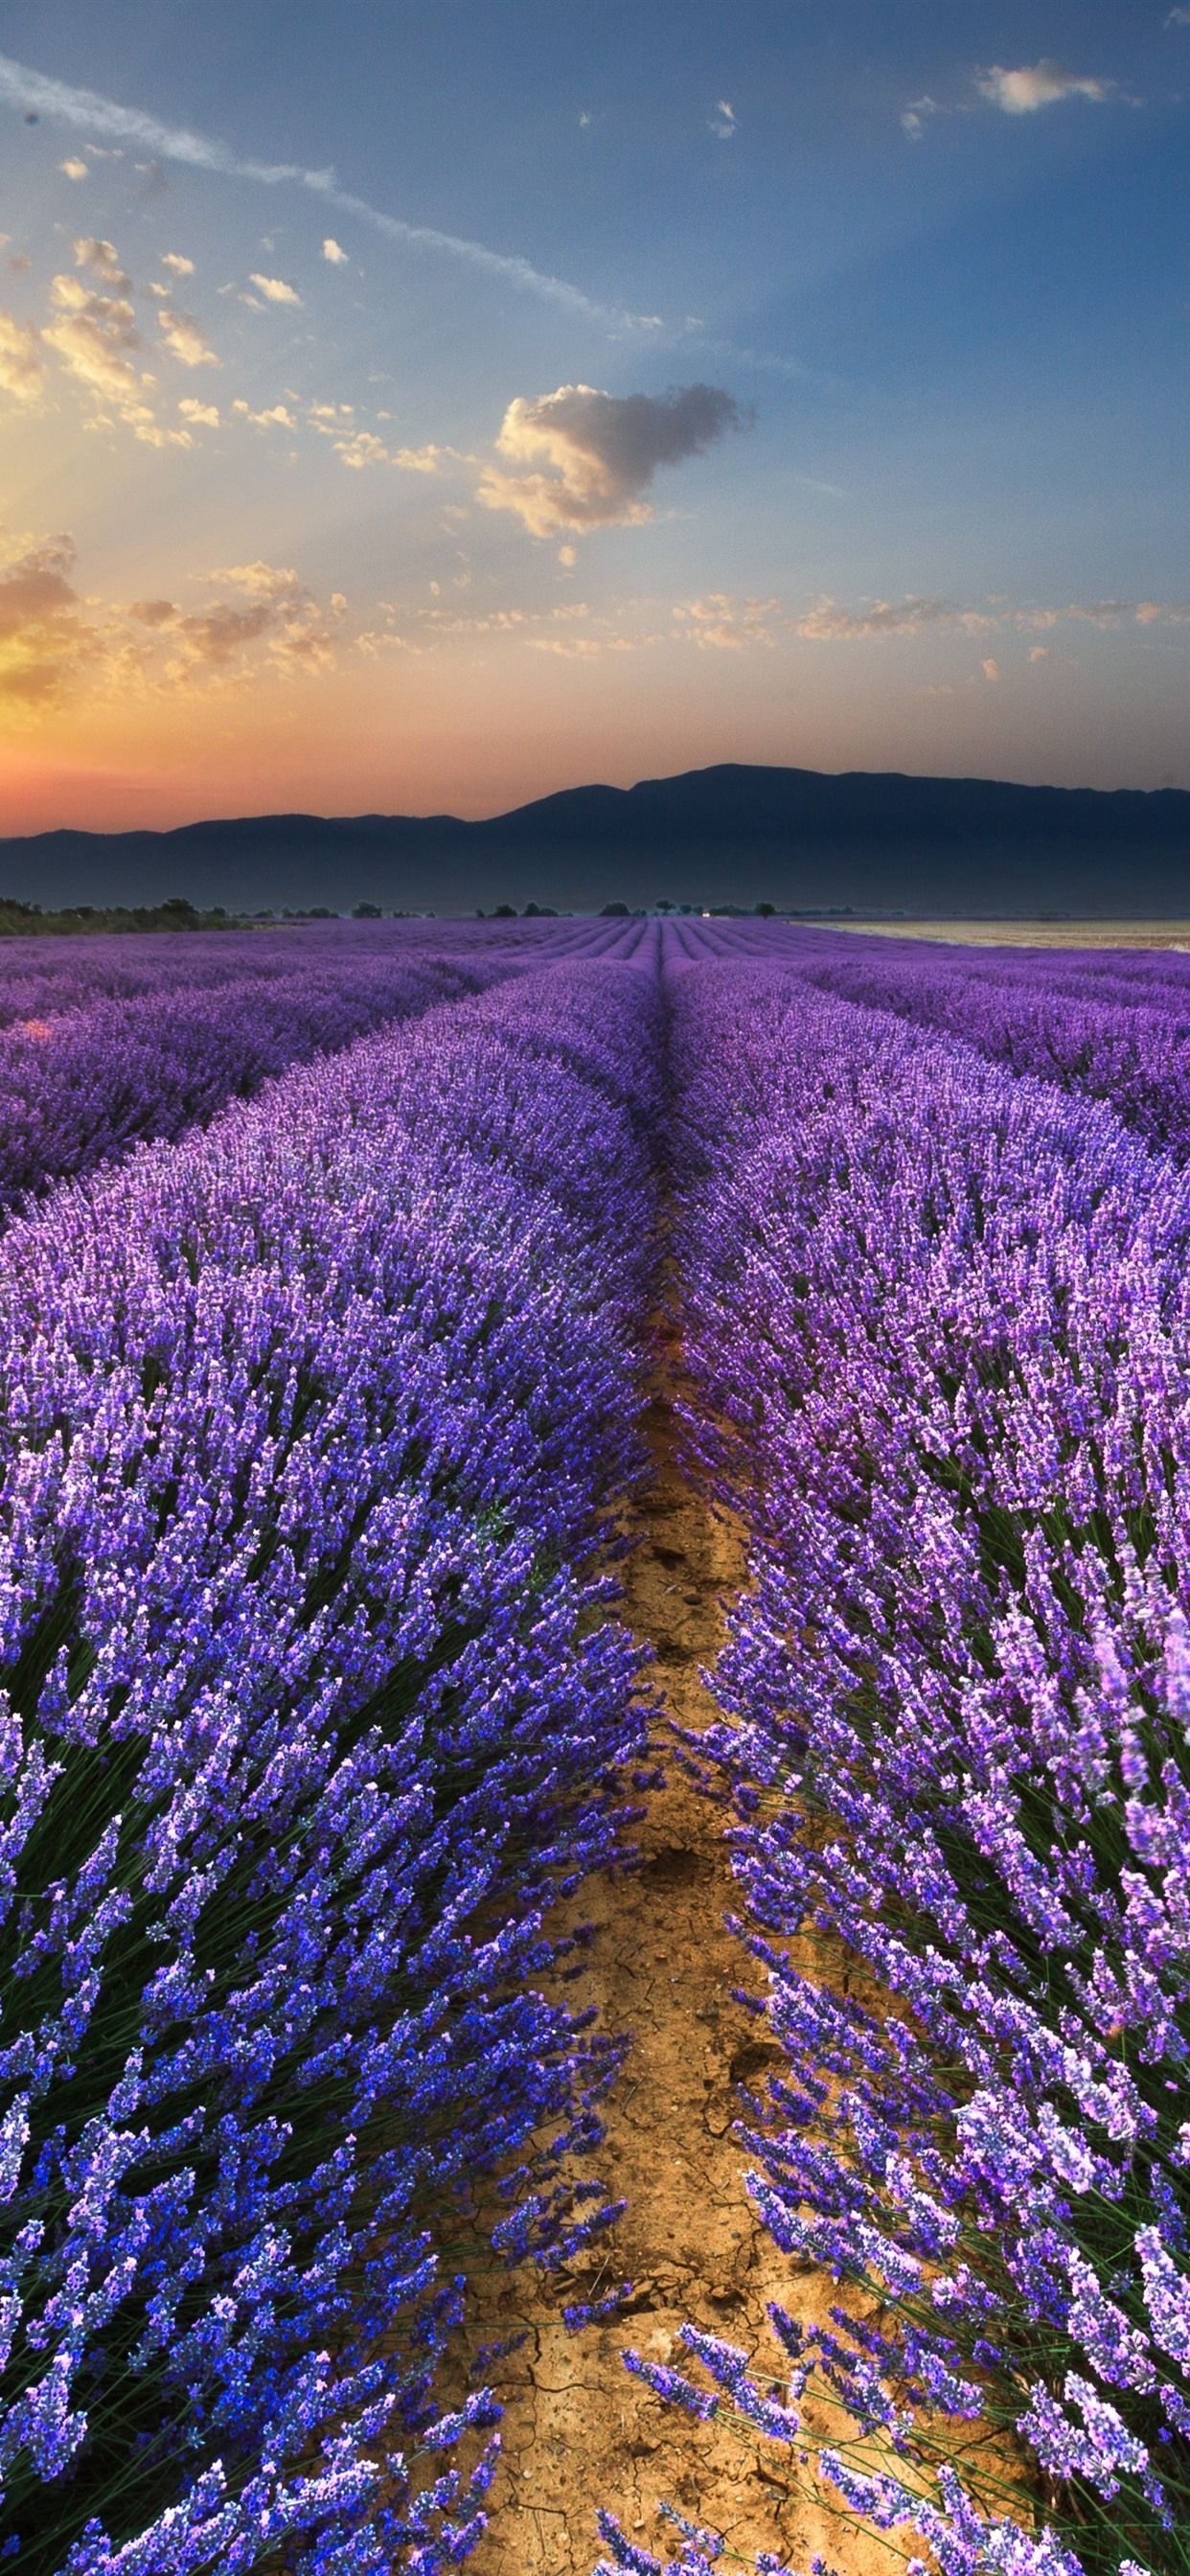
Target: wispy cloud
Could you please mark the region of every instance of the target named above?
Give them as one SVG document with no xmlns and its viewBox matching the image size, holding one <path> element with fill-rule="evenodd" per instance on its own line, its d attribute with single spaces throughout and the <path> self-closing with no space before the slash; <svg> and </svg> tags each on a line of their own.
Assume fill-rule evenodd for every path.
<svg viewBox="0 0 1190 2576">
<path fill-rule="evenodd" d="M 927 93 L 910 103 L 902 113 L 900 120 L 902 129 L 910 141 L 922 141 L 928 120 L 948 112 L 944 105 Z"/>
<path fill-rule="evenodd" d="M 704 384 L 671 389 L 663 396 L 637 394 L 618 398 L 586 384 L 566 385 L 536 399 L 517 397 L 508 407 L 497 443 L 500 454 L 521 467 L 545 458 L 547 470 L 508 472 L 494 462 L 485 469 L 477 496 L 487 508 L 515 513 L 532 534 L 543 537 L 602 526 L 638 524 L 652 516 L 647 496 L 657 470 L 699 454 L 729 431 L 749 427 L 751 418 L 724 389 Z"/>
<path fill-rule="evenodd" d="M 984 611 L 958 608 L 941 599 L 911 595 L 898 602 L 879 601 L 851 610 L 825 596 L 793 622 L 793 632 L 807 641 L 851 641 L 915 635 L 931 628 L 958 627 L 969 634 L 989 630 L 999 622 L 997 617 Z"/>
<path fill-rule="evenodd" d="M 1090 626 L 1106 631 L 1136 623 L 1144 628 L 1158 623 L 1178 625 L 1190 622 L 1190 608 L 1180 603 L 1105 600 L 1048 605 L 1012 605 L 1000 602 L 984 606 L 961 605 L 942 599 L 909 594 L 899 602 L 877 601 L 850 608 L 824 596 L 790 621 L 789 631 L 808 642 L 872 641 L 919 636 L 931 631 L 956 632 L 972 637 L 1001 633 L 1033 634 L 1050 632 L 1066 624 Z"/>
<path fill-rule="evenodd" d="M 738 652 L 754 644 L 771 648 L 774 642 L 773 623 L 781 607 L 777 598 L 750 598 L 740 601 L 725 593 L 711 593 L 674 607 L 673 616 L 677 630 L 697 648 Z"/>
<path fill-rule="evenodd" d="M 311 170 L 299 164 L 261 160 L 239 154 L 214 138 L 169 125 L 154 116 L 86 89 L 45 76 L 9 57 L 0 54 L 0 99 L 25 113 L 115 142 L 132 144 L 149 157 L 273 187 L 295 184 L 398 244 L 439 254 L 589 319 L 621 328 L 656 328 L 656 319 L 602 303 L 567 281 L 542 270 L 523 257 L 495 251 L 483 243 L 397 218 L 341 187 L 333 169 Z M 86 162 L 63 163 L 69 176 L 87 177 Z"/>
<path fill-rule="evenodd" d="M 735 136 L 737 129 L 737 120 L 734 108 L 726 99 L 721 99 L 716 102 L 714 114 L 708 118 L 708 128 L 718 139 L 729 140 Z"/>
<path fill-rule="evenodd" d="M 1035 113 L 1045 107 L 1078 98 L 1100 104 L 1118 94 L 1115 80 L 1073 74 L 1058 62 L 1044 58 L 1034 66 L 1010 69 L 995 65 L 976 74 L 976 84 L 982 95 L 1005 113 L 1016 115 Z"/>
</svg>

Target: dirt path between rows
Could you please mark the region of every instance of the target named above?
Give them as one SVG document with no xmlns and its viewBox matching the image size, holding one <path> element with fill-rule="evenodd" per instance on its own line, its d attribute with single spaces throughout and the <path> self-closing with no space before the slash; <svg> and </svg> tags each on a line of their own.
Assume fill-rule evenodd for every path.
<svg viewBox="0 0 1190 2576">
<path fill-rule="evenodd" d="M 633 2048 L 607 2110 L 608 2135 L 596 2169 L 628 2209 L 613 2238 L 601 2290 L 633 2281 L 631 2310 L 605 2326 L 569 2334 L 560 2317 L 565 2298 L 591 2298 L 592 2284 L 537 2285 L 518 2272 L 476 2280 L 468 2308 L 476 2340 L 528 2323 L 527 2343 L 490 2375 L 505 2407 L 502 2465 L 489 2500 L 490 2528 L 471 2562 L 477 2576 L 588 2576 L 600 2552 L 595 2507 L 611 2508 L 635 2543 L 667 2556 L 661 2498 L 726 2536 L 730 2552 L 748 2560 L 765 2548 L 799 2570 L 819 2551 L 845 2576 L 887 2575 L 888 2550 L 850 2536 L 835 2518 L 794 2493 L 777 2452 L 757 2450 L 660 2402 L 622 2367 L 625 2348 L 682 2366 L 679 2328 L 688 2319 L 759 2355 L 765 2371 L 780 2367 L 764 2311 L 773 2297 L 806 2322 L 825 2320 L 833 2285 L 781 2255 L 756 2222 L 742 2182 L 743 2152 L 732 2134 L 738 2080 L 758 2076 L 771 2055 L 731 1988 L 751 1981 L 746 1958 L 723 1926 L 734 1897 L 720 1814 L 671 1771 L 669 1786 L 654 1795 L 639 1837 L 646 1861 L 636 1877 L 583 1890 L 582 1915 L 599 1926 L 585 1991 L 607 2029 L 632 2032 Z M 734 1536 L 684 1480 L 674 1462 L 669 1402 L 659 1394 L 646 1421 L 657 1471 L 640 1504 L 641 1541 L 626 1571 L 626 1616 L 656 1650 L 656 1680 L 672 1714 L 697 1727 L 713 1713 L 698 1668 L 713 1659 L 724 1633 L 721 1601 L 743 1582 L 743 1554 Z"/>
</svg>

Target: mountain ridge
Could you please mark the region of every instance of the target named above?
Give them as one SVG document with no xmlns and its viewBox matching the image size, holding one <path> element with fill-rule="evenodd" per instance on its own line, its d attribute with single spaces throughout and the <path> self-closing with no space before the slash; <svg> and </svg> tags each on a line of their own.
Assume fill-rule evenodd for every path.
<svg viewBox="0 0 1190 2576">
<path fill-rule="evenodd" d="M 238 908 L 368 901 L 414 910 L 470 911 L 502 901 L 596 910 L 605 901 L 680 901 L 970 913 L 1043 909 L 1190 912 L 1190 791 L 1173 788 L 1105 790 L 856 770 L 834 773 L 774 765 L 723 763 L 621 787 L 599 782 L 566 789 L 477 822 L 445 814 L 322 817 L 297 811 L 196 821 L 165 829 L 99 833 L 68 827 L 0 839 L 0 893 L 46 905 L 158 902 L 169 895 Z"/>
</svg>

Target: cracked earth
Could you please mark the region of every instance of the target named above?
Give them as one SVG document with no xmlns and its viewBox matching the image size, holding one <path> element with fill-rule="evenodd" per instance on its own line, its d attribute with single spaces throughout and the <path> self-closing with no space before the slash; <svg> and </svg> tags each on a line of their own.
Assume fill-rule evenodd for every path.
<svg viewBox="0 0 1190 2576">
<path fill-rule="evenodd" d="M 600 2552 L 595 2507 L 609 2506 L 635 2543 L 666 2555 L 661 2499 L 725 2535 L 732 2557 L 770 2550 L 796 2570 L 821 2551 L 842 2576 L 868 2576 L 888 2555 L 791 2488 L 778 2457 L 662 2404 L 622 2366 L 625 2348 L 682 2366 L 681 2326 L 687 2319 L 744 2347 L 773 2376 L 781 2364 L 767 2324 L 766 2301 L 775 2298 L 804 2322 L 825 2322 L 834 2285 L 781 2255 L 756 2222 L 743 2183 L 744 2153 L 732 2131 L 740 2080 L 755 2082 L 775 2055 L 731 1993 L 750 1978 L 748 1961 L 723 1924 L 734 1897 L 720 1814 L 671 1770 L 669 1785 L 652 1797 L 638 1838 L 645 1858 L 636 1877 L 583 1890 L 581 1914 L 598 1926 L 586 1991 L 606 2029 L 631 2032 L 633 2047 L 607 2107 L 607 2139 L 595 2169 L 628 2209 L 598 2263 L 558 2284 L 489 2273 L 474 2282 L 469 2316 L 477 2341 L 527 2325 L 527 2342 L 489 2375 L 504 2404 L 503 2459 L 489 2503 L 490 2529 L 471 2562 L 477 2576 L 588 2576 Z M 707 1723 L 713 1706 L 698 1676 L 723 1641 L 723 1603 L 743 1582 L 743 1557 L 734 1533 L 686 1483 L 673 1460 L 668 1403 L 658 1395 L 647 1423 L 657 1470 L 641 1505 L 643 1535 L 626 1574 L 626 1614 L 657 1655 L 654 1678 L 672 1715 L 691 1727 Z M 635 2285 L 627 2310 L 607 2325 L 571 2335 L 561 2322 L 564 2301 L 602 2295 L 627 2278 Z"/>
</svg>

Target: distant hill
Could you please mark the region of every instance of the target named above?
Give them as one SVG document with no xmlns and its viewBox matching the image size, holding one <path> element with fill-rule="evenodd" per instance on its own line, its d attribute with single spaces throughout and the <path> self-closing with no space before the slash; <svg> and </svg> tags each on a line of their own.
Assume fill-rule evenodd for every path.
<svg viewBox="0 0 1190 2576">
<path fill-rule="evenodd" d="M 489 820 L 469 824 L 454 817 L 272 815 L 196 823 L 168 832 L 97 834 L 71 830 L 0 840 L 0 893 L 49 905 L 157 903 L 168 896 L 232 908 L 370 902 L 392 907 L 469 913 L 502 902 L 596 909 L 611 899 L 648 906 L 657 900 L 966 913 L 1190 914 L 1190 791 L 1075 790 L 984 781 L 727 764 L 621 789 L 595 785 L 564 791 Z"/>
</svg>

